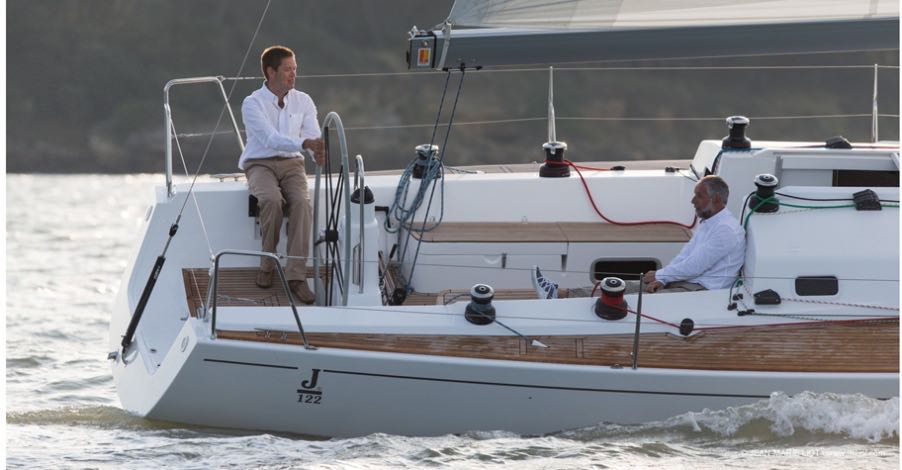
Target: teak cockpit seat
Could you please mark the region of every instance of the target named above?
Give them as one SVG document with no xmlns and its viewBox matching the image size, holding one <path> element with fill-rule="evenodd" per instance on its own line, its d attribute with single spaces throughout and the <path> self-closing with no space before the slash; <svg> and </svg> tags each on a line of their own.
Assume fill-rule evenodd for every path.
<svg viewBox="0 0 902 470">
<path fill-rule="evenodd" d="M 618 225 L 600 222 L 444 222 L 436 228 L 426 233 L 413 233 L 413 237 L 424 242 L 439 243 L 540 243 L 544 242 L 567 243 L 683 243 L 688 242 L 692 234 L 689 229 L 672 224 Z"/>
</svg>

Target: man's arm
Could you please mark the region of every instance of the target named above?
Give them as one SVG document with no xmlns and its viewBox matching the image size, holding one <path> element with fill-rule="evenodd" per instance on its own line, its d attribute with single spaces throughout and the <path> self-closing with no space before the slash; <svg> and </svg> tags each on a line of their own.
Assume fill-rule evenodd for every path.
<svg viewBox="0 0 902 470">
<path fill-rule="evenodd" d="M 308 95 L 304 95 L 303 113 L 304 117 L 300 131 L 300 136 L 303 142 L 301 147 L 311 151 L 317 164 L 321 166 L 324 164 L 324 143 L 320 126 L 317 115 L 317 109 L 312 99 Z"/>
<path fill-rule="evenodd" d="M 724 225 L 716 228 L 705 241 L 705 245 L 696 247 L 691 254 L 664 267 L 655 274 L 657 280 L 664 284 L 677 281 L 682 281 L 699 277 L 707 271 L 718 261 L 734 250 L 739 242 L 734 232 Z"/>
</svg>

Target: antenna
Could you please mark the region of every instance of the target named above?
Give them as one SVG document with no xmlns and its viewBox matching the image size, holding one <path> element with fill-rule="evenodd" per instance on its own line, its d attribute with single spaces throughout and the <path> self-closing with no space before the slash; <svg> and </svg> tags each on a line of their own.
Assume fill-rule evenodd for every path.
<svg viewBox="0 0 902 470">
<path fill-rule="evenodd" d="M 549 67 L 548 101 L 548 142 L 556 142 L 555 114 L 553 100 L 553 67 Z"/>
<path fill-rule="evenodd" d="M 539 173 L 540 177 L 570 177 L 568 164 L 564 162 L 564 153 L 567 148 L 567 143 L 557 141 L 556 136 L 555 115 L 553 101 L 553 67 L 549 67 L 548 113 L 548 141 L 542 145 L 545 155 L 545 162 L 540 168 Z"/>
</svg>

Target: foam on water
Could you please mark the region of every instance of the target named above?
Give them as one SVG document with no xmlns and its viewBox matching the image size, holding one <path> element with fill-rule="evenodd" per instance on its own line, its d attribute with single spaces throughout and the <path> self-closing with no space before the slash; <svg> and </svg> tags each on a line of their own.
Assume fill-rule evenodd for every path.
<svg viewBox="0 0 902 470">
<path fill-rule="evenodd" d="M 560 434 L 566 437 L 583 440 L 593 440 L 608 437 L 629 435 L 637 437 L 676 432 L 692 439 L 713 439 L 725 437 L 754 441 L 782 441 L 798 443 L 826 438 L 849 438 L 874 442 L 898 442 L 900 420 L 898 396 L 888 400 L 878 400 L 859 394 L 849 395 L 805 392 L 792 396 L 777 392 L 768 399 L 753 404 L 719 410 L 708 410 L 686 413 L 661 421 L 632 426 L 605 424 Z"/>
<path fill-rule="evenodd" d="M 70 407 L 24 412 L 11 412 L 6 415 L 7 425 L 60 425 L 80 427 L 85 426 L 103 429 L 121 429 L 125 430 L 150 429 L 169 429 L 185 426 L 140 418 L 126 412 L 119 408 L 110 406 L 90 406 L 88 407 Z"/>
</svg>

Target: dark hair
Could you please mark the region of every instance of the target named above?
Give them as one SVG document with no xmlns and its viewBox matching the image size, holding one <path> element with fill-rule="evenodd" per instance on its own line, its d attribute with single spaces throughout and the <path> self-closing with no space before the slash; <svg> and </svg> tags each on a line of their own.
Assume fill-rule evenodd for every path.
<svg viewBox="0 0 902 470">
<path fill-rule="evenodd" d="M 278 45 L 274 45 L 265 49 L 261 55 L 261 69 L 263 73 L 264 79 L 268 79 L 266 72 L 267 67 L 277 70 L 284 58 L 294 57 L 294 52 L 288 47 Z"/>
<path fill-rule="evenodd" d="M 712 175 L 704 176 L 700 181 L 700 183 L 705 185 L 709 196 L 718 198 L 721 203 L 725 204 L 728 202 L 729 194 L 729 188 L 727 184 L 720 176 Z"/>
</svg>

